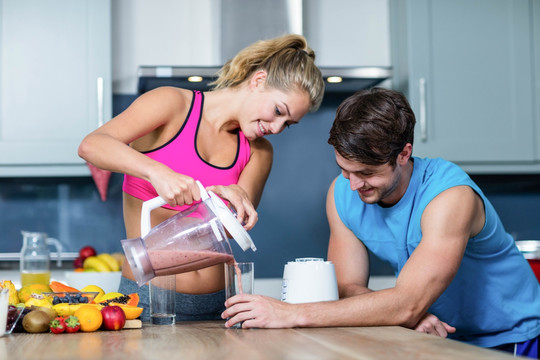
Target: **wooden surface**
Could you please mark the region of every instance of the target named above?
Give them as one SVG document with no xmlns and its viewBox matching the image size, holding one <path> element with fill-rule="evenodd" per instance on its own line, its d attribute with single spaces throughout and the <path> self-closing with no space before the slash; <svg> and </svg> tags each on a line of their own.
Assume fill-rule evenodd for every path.
<svg viewBox="0 0 540 360">
<path fill-rule="evenodd" d="M 144 323 L 142 329 L 133 329 L 118 331 L 102 331 L 90 333 L 60 334 L 13 334 L 0 339 L 0 359 L 24 360 L 29 359 L 123 359 L 162 359 L 166 360 L 179 359 L 232 359 L 236 360 L 275 359 L 440 359 L 480 360 L 484 359 L 497 360 L 512 359 L 505 353 L 476 347 L 399 327 L 333 328 L 293 329 L 253 329 L 247 330 L 225 329 L 222 321 L 214 322 L 186 322 L 171 326 L 158 326 Z"/>
</svg>

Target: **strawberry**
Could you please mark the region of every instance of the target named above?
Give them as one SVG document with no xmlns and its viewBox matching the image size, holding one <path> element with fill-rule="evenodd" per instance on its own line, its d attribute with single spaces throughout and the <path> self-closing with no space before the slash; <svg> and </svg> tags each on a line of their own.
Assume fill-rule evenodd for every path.
<svg viewBox="0 0 540 360">
<path fill-rule="evenodd" d="M 66 325 L 63 317 L 56 317 L 55 319 L 51 320 L 49 325 L 50 331 L 51 333 L 58 334 L 63 333 L 66 329 Z"/>
<path fill-rule="evenodd" d="M 65 322 L 66 332 L 69 333 L 74 333 L 79 331 L 80 329 L 80 324 L 79 319 L 75 316 L 71 315 L 65 318 Z"/>
</svg>

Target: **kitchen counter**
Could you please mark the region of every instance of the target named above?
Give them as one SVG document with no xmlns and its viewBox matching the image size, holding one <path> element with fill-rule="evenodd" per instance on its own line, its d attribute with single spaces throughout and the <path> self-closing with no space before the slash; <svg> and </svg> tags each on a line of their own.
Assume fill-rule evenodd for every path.
<svg viewBox="0 0 540 360">
<path fill-rule="evenodd" d="M 254 290 L 256 294 L 264 295 L 272 297 L 276 299 L 281 299 L 281 294 L 282 278 L 255 278 L 254 286 Z M 375 290 L 379 290 L 389 288 L 394 286 L 396 280 L 394 276 L 373 276 L 370 278 L 369 285 L 370 289 Z M 9 270 L 0 270 L 0 280 L 11 280 L 18 290 L 21 285 L 20 280 L 20 273 L 18 269 L 11 269 Z M 67 266 L 61 270 L 51 267 L 51 281 L 53 280 L 61 282 L 69 285 L 65 275 L 65 271 L 72 271 L 72 266 Z"/>
<path fill-rule="evenodd" d="M 481 348 L 399 327 L 353 327 L 297 329 L 225 329 L 222 320 L 211 322 L 186 322 L 170 326 L 158 326 L 144 323 L 142 329 L 130 329 L 118 331 L 101 331 L 90 333 L 60 334 L 14 334 L 0 339 L 0 358 L 21 360 L 32 359 L 139 359 L 236 359 L 272 359 L 426 359 L 433 360 L 440 359 L 501 360 L 514 358 L 509 354 Z"/>
</svg>

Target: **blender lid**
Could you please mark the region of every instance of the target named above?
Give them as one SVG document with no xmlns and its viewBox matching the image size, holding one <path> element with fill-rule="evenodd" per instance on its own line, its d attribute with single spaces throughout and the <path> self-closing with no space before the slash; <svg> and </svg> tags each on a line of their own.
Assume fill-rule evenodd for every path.
<svg viewBox="0 0 540 360">
<path fill-rule="evenodd" d="M 245 251 L 249 248 L 256 252 L 256 247 L 247 231 L 243 227 L 238 220 L 231 211 L 225 204 L 216 194 L 211 191 L 208 191 L 213 208 L 214 211 L 223 225 L 230 234 L 242 249 Z"/>
</svg>

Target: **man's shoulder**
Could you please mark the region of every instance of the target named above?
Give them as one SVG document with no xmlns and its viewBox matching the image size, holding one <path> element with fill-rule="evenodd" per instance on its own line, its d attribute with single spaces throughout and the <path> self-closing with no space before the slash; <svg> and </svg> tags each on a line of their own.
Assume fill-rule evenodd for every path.
<svg viewBox="0 0 540 360">
<path fill-rule="evenodd" d="M 450 161 L 446 160 L 442 158 L 418 158 L 414 157 L 414 165 L 420 172 L 424 173 L 424 177 L 430 178 L 431 177 L 443 176 L 447 176 L 451 174 L 462 176 L 467 176 L 465 172 L 456 164 Z"/>
<path fill-rule="evenodd" d="M 434 191 L 436 193 L 455 186 L 466 185 L 476 189 L 477 187 L 467 173 L 456 164 L 447 160 L 440 158 L 421 158 L 418 163 L 418 170 L 420 173 L 420 180 L 418 184 L 423 191 L 421 193 Z"/>
</svg>

